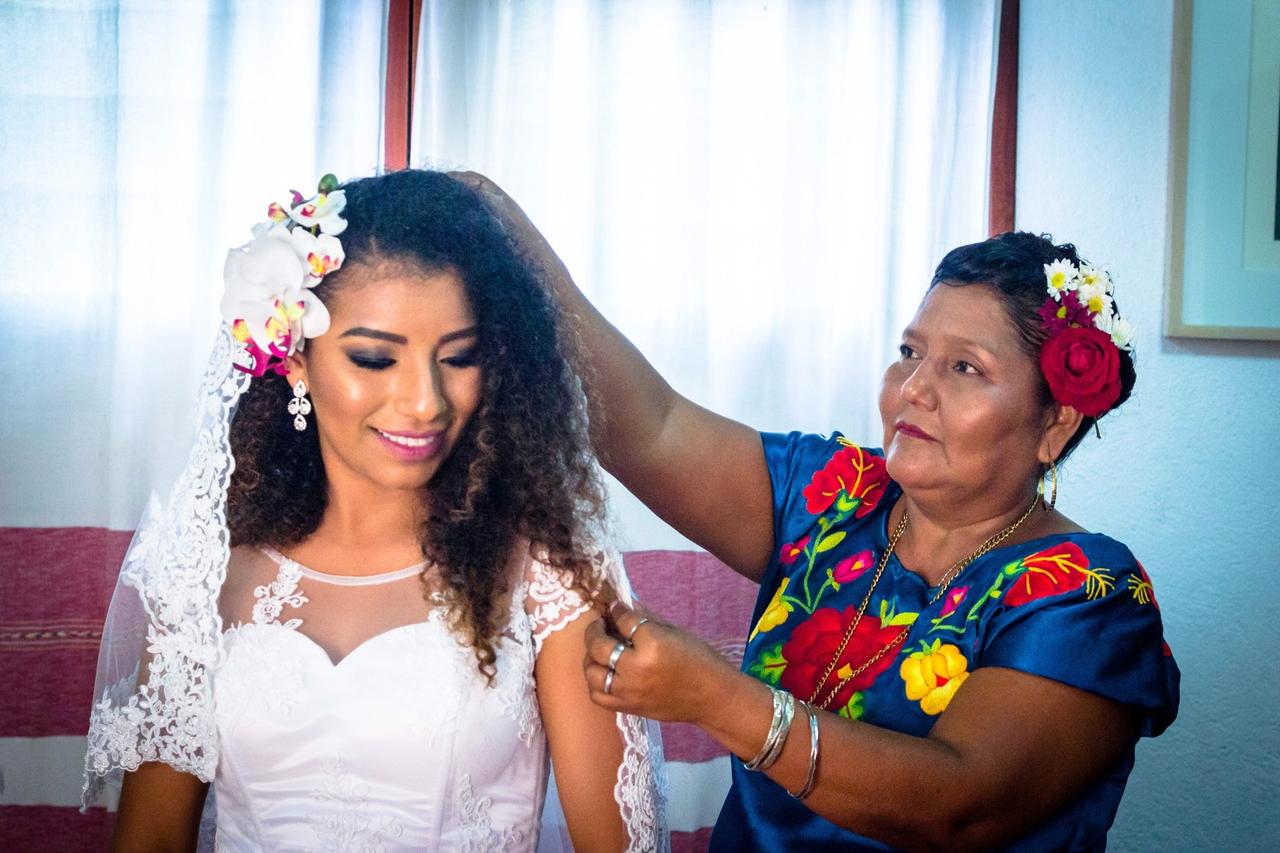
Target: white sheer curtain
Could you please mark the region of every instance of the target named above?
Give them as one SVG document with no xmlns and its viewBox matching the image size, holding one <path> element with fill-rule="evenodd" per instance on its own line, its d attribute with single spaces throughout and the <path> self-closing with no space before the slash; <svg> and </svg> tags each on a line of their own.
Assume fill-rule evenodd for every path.
<svg viewBox="0 0 1280 853">
<path fill-rule="evenodd" d="M 999 3 L 994 0 L 831 1 L 646 0 L 639 2 L 425 0 L 418 55 L 411 157 L 413 164 L 471 168 L 487 173 L 510 191 L 546 233 L 588 294 L 683 394 L 761 429 L 843 430 L 878 444 L 881 433 L 874 403 L 879 377 L 941 256 L 949 247 L 985 238 L 989 140 Z M 679 545 L 673 534 L 620 495 L 622 521 L 631 548 Z"/>
<path fill-rule="evenodd" d="M 213 341 L 224 251 L 245 241 L 271 200 L 287 200 L 290 187 L 310 193 L 322 171 L 348 177 L 369 174 L 380 164 L 385 0 L 274 0 L 270 3 L 5 0 L 0 6 L 0 239 L 0 365 L 5 403 L 0 409 L 0 526 L 105 526 L 130 530 L 154 481 L 173 460 L 166 448 L 186 450 L 197 378 Z"/>
</svg>

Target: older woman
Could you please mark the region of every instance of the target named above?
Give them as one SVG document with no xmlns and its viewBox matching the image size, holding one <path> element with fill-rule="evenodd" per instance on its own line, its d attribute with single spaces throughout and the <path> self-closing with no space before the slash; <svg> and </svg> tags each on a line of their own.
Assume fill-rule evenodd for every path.
<svg viewBox="0 0 1280 853">
<path fill-rule="evenodd" d="M 692 635 L 622 607 L 589 632 L 586 673 L 593 700 L 606 708 L 697 724 L 733 752 L 733 785 L 710 844 L 721 851 L 904 849 L 1102 850 L 1133 762 L 1136 740 L 1161 733 L 1176 716 L 1179 681 L 1147 574 L 1123 543 L 1081 527 L 1055 509 L 1057 466 L 1134 387 L 1131 327 L 1118 313 L 1107 274 L 1081 261 L 1074 248 L 1026 233 L 1010 233 L 947 253 L 885 374 L 879 402 L 884 450 L 860 446 L 840 436 L 761 434 L 685 400 L 587 303 L 531 224 L 497 188 L 475 179 L 530 253 L 552 272 L 563 309 L 578 316 L 595 371 L 593 391 L 604 416 L 597 442 L 605 467 L 670 524 L 761 587 L 741 673 Z"/>
</svg>

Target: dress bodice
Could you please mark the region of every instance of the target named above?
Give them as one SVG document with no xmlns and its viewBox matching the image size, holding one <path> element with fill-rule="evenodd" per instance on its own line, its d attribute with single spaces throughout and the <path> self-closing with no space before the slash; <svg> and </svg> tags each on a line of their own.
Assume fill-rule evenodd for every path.
<svg viewBox="0 0 1280 853">
<path fill-rule="evenodd" d="M 366 578 L 346 578 L 314 572 L 274 552 L 234 556 L 222 600 L 227 625 L 223 658 L 213 677 L 220 755 L 215 784 L 218 850 L 478 851 L 535 849 L 547 779 L 547 750 L 534 689 L 533 666 L 542 637 L 586 607 L 545 568 L 531 562 L 515 587 L 507 627 L 495 645 L 497 656 L 492 686 L 478 669 L 476 654 L 450 631 L 439 600 L 424 599 L 418 567 Z M 351 624 L 362 624 L 363 636 L 351 634 Z M 246 596 L 251 587 L 252 604 L 245 620 Z"/>
</svg>

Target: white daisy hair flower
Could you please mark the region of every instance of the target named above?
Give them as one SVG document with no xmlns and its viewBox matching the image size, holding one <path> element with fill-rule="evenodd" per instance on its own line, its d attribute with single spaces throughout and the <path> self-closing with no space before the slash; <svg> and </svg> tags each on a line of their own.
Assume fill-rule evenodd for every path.
<svg viewBox="0 0 1280 853">
<path fill-rule="evenodd" d="M 1055 300 L 1061 300 L 1063 293 L 1071 290 L 1075 290 L 1079 283 L 1077 267 L 1069 260 L 1062 258 L 1044 266 L 1048 292 Z"/>
</svg>

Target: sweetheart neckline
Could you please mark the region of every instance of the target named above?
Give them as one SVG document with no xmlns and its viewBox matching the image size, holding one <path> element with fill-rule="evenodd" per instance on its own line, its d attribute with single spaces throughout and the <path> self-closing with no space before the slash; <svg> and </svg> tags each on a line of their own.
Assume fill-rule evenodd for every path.
<svg viewBox="0 0 1280 853">
<path fill-rule="evenodd" d="M 395 626 L 374 634 L 360 642 L 344 655 L 335 660 L 332 654 L 320 643 L 308 635 L 295 628 L 290 628 L 276 622 L 251 622 L 239 624 L 225 631 L 224 636 L 250 628 L 260 629 L 273 628 L 298 637 L 319 653 L 328 664 L 330 670 L 339 670 L 349 660 L 367 646 L 382 638 L 410 629 L 414 629 L 434 624 L 441 623 L 438 612 L 433 610 L 429 614 L 426 620 Z M 451 641 L 453 636 L 446 631 Z"/>
</svg>

